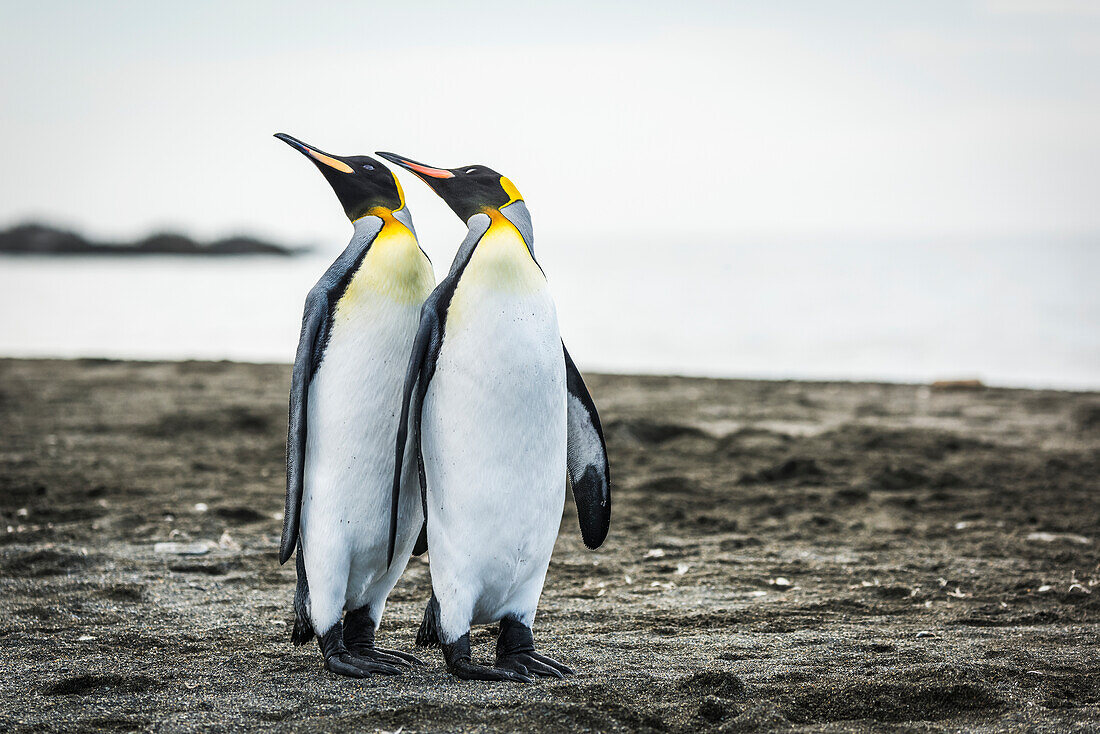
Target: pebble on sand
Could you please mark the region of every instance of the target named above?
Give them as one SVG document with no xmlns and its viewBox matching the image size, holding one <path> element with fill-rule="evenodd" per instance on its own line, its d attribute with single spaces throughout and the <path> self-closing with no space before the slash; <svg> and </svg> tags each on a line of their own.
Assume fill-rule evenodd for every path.
<svg viewBox="0 0 1100 734">
<path fill-rule="evenodd" d="M 1085 536 L 1069 533 L 1034 532 L 1027 534 L 1027 540 L 1037 542 L 1053 542 L 1062 540 L 1084 545 L 1090 544 L 1092 541 Z"/>
<path fill-rule="evenodd" d="M 193 543 L 173 542 L 159 542 L 154 545 L 154 552 L 160 554 L 189 555 L 194 556 L 207 554 L 210 549 L 206 543 L 198 542 Z"/>
</svg>

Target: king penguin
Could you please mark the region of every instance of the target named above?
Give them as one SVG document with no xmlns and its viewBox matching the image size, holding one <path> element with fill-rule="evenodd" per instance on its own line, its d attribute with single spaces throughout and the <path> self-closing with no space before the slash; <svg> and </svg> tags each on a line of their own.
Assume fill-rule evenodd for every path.
<svg viewBox="0 0 1100 734">
<path fill-rule="evenodd" d="M 404 653 L 376 648 L 373 641 L 388 596 L 407 563 L 423 521 L 422 507 L 416 496 L 400 505 L 396 515 L 396 543 L 387 534 L 396 433 L 406 363 L 418 327 L 420 307 L 435 285 L 432 263 L 420 248 L 399 181 L 382 162 L 367 156 L 338 157 L 281 133 L 275 136 L 310 158 L 331 185 L 354 229 L 350 242 L 307 295 L 291 383 L 287 448 L 287 490 L 279 563 L 285 563 L 297 547 L 296 621 L 291 641 L 301 645 L 317 634 L 327 670 L 344 676 L 365 677 L 375 673 L 394 674 L 418 659 Z M 412 461 L 398 467 L 399 482 L 419 483 Z"/>
<path fill-rule="evenodd" d="M 469 228 L 446 277 L 425 301 L 406 376 L 394 462 L 401 466 L 405 450 L 415 450 L 423 495 L 433 593 L 416 641 L 419 646 L 440 644 L 449 670 L 460 679 L 530 681 L 532 676 L 562 677 L 573 672 L 566 666 L 535 651 L 532 626 L 560 523 L 567 482 L 572 486 L 584 542 L 589 548 L 599 548 L 609 529 L 611 503 L 608 460 L 600 419 L 589 393 L 560 336 L 555 308 L 544 273 L 534 257 L 531 219 L 522 196 L 509 179 L 482 165 L 443 170 L 388 153 L 377 154 L 419 176 Z M 494 668 L 471 661 L 470 625 L 500 622 Z M 392 488 L 390 547 L 401 549 L 403 493 L 411 485 L 395 471 Z"/>
</svg>

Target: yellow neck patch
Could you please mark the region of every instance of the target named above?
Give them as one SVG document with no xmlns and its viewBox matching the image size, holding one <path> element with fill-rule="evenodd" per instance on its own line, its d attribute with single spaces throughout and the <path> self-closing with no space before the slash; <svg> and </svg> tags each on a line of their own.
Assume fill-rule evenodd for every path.
<svg viewBox="0 0 1100 734">
<path fill-rule="evenodd" d="M 337 305 L 335 316 L 337 320 L 349 317 L 356 307 L 370 302 L 371 297 L 382 296 L 401 304 L 423 303 L 435 285 L 431 264 L 419 247 L 415 237 L 404 224 L 394 218 L 390 210 L 379 207 L 371 210 L 370 215 L 382 217 L 383 226 Z"/>
<path fill-rule="evenodd" d="M 500 179 L 500 184 L 502 188 L 509 197 L 509 199 L 505 206 L 523 198 L 518 189 L 507 177 L 502 176 Z"/>
<path fill-rule="evenodd" d="M 393 177 L 397 190 L 400 204 L 398 210 L 405 208 L 405 198 L 404 194 L 403 189 L 396 175 L 391 172 L 391 176 Z"/>
<path fill-rule="evenodd" d="M 497 210 L 489 212 L 492 222 L 489 228 L 478 243 L 459 283 L 477 285 L 496 291 L 527 292 L 543 287 L 545 283 L 545 277 L 533 258 L 518 229 Z"/>
</svg>

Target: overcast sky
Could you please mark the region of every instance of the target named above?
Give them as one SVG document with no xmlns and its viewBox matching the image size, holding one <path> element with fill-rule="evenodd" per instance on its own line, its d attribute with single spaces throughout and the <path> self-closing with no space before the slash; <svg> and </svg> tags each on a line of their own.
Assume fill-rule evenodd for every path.
<svg viewBox="0 0 1100 734">
<path fill-rule="evenodd" d="M 485 163 L 510 176 L 528 200 L 539 235 L 565 237 L 587 232 L 654 236 L 982 235 L 1100 233 L 1100 3 L 1089 0 L 1007 0 L 922 2 L 578 2 L 536 7 L 514 2 L 440 3 L 114 2 L 5 2 L 0 3 L 0 134 L 5 145 L 0 183 L 0 226 L 30 217 L 60 222 L 99 236 L 132 235 L 167 226 L 207 237 L 246 231 L 286 241 L 343 244 L 350 230 L 322 177 L 271 133 L 283 130 L 338 155 L 390 150 L 441 166 Z M 457 242 L 461 225 L 421 184 L 403 179 L 421 235 Z"/>
</svg>

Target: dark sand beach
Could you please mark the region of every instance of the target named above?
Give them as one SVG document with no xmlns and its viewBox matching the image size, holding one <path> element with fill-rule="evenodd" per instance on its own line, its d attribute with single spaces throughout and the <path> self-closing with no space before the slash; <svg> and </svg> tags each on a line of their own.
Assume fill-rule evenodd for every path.
<svg viewBox="0 0 1100 734">
<path fill-rule="evenodd" d="M 438 651 L 423 651 L 427 664 L 395 679 L 345 680 L 324 672 L 316 646 L 290 647 L 294 569 L 276 562 L 283 498 L 287 365 L 2 360 L 0 366 L 0 722 L 2 731 L 673 731 L 1097 731 L 1100 718 L 1100 394 L 873 384 L 771 382 L 588 375 L 606 427 L 614 482 L 613 527 L 604 547 L 593 553 L 583 548 L 570 500 L 534 630 L 543 651 L 579 670 L 571 679 L 525 685 L 458 682 L 445 672 Z M 393 594 L 379 634 L 380 645 L 410 650 L 430 586 L 427 560 L 415 558 Z M 475 630 L 475 658 L 491 658 L 493 630 Z"/>
</svg>

